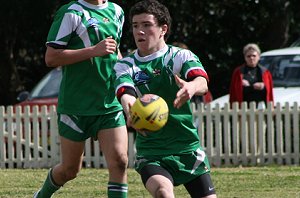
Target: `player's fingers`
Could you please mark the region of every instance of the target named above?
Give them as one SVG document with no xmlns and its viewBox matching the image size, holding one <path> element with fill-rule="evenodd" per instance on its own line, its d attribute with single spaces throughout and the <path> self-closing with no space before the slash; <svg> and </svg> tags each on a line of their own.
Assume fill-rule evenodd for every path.
<svg viewBox="0 0 300 198">
<path fill-rule="evenodd" d="M 180 97 L 177 97 L 174 101 L 173 103 L 174 107 L 178 109 L 179 108 L 180 108 L 182 104 L 181 105 L 181 101 Z"/>
<path fill-rule="evenodd" d="M 179 108 L 186 102 L 190 99 L 188 94 L 184 91 L 182 92 L 180 91 L 177 93 L 178 95 L 175 99 L 173 103 L 173 104 L 175 108 Z"/>
<path fill-rule="evenodd" d="M 181 97 L 185 94 L 186 90 L 185 89 L 181 89 L 177 92 L 176 96 L 179 97 Z"/>
<path fill-rule="evenodd" d="M 175 79 L 176 83 L 180 88 L 184 86 L 183 85 L 185 81 L 184 81 L 179 77 L 177 76 L 179 75 L 175 75 Z"/>
</svg>

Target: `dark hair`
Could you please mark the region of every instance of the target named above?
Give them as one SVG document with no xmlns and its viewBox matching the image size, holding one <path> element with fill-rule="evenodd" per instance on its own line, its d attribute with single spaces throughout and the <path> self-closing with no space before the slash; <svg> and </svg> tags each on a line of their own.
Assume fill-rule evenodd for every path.
<svg viewBox="0 0 300 198">
<path fill-rule="evenodd" d="M 133 6 L 130 10 L 129 15 L 129 19 L 130 23 L 132 23 L 132 19 L 134 15 L 137 15 L 145 13 L 150 14 L 152 14 L 155 18 L 157 20 L 158 26 L 161 26 L 166 24 L 168 27 L 168 29 L 165 35 L 164 36 L 165 41 L 167 40 L 171 32 L 171 26 L 172 20 L 169 12 L 166 6 L 155 0 L 143 0 L 133 5 Z"/>
</svg>

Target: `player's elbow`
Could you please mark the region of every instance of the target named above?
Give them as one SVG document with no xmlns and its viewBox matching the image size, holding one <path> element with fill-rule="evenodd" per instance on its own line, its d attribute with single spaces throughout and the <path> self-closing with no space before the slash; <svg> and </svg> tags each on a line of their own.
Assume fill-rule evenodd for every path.
<svg viewBox="0 0 300 198">
<path fill-rule="evenodd" d="M 50 58 L 46 56 L 45 58 L 45 62 L 48 67 L 55 67 L 59 66 L 59 64 L 58 66 L 54 59 Z"/>
<path fill-rule="evenodd" d="M 46 53 L 45 56 L 45 62 L 48 67 L 57 67 L 62 65 L 59 62 L 59 52 L 58 50 L 51 47 L 47 47 Z"/>
</svg>

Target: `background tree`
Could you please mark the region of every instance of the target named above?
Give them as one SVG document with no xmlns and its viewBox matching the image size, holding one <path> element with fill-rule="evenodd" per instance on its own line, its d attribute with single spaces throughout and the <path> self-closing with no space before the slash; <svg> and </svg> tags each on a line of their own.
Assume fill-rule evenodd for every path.
<svg viewBox="0 0 300 198">
<path fill-rule="evenodd" d="M 231 0 L 220 1 L 216 0 L 197 1 L 181 0 L 161 0 L 169 9 L 173 19 L 172 34 L 167 43 L 178 41 L 186 43 L 192 51 L 197 54 L 208 72 L 210 77 L 210 88 L 215 98 L 227 93 L 232 70 L 243 61 L 242 48 L 246 43 L 254 42 L 260 45 L 262 51 L 288 46 L 293 41 L 300 37 L 300 14 L 299 10 L 300 4 L 299 0 L 249 0 L 245 1 Z M 45 43 L 47 35 L 54 13 L 59 6 L 70 1 L 68 0 L 25 0 L 21 1 L 13 0 L 2 2 L 0 9 L 2 16 L 0 20 L 1 29 L 0 34 L 0 105 L 8 105 L 16 103 L 17 94 L 23 90 L 31 90 L 44 74 L 50 70 L 44 64 Z M 126 14 L 126 19 L 121 48 L 122 53 L 135 48 L 130 29 L 127 16 L 130 8 L 137 0 L 110 0 L 122 6 Z"/>
</svg>

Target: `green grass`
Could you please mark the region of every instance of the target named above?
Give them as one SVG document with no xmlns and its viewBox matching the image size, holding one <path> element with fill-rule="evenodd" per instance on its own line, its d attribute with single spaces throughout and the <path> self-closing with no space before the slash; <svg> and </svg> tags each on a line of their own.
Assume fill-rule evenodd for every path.
<svg viewBox="0 0 300 198">
<path fill-rule="evenodd" d="M 219 198 L 278 198 L 286 197 L 291 198 L 300 198 L 300 167 L 292 166 L 274 166 L 270 167 L 233 168 L 212 168 L 212 178 L 216 188 L 217 192 Z M 8 197 L 11 198 L 18 197 L 22 198 L 31 197 L 36 190 L 41 186 L 48 171 L 45 169 L 0 169 L 0 198 Z M 106 197 L 106 185 L 108 178 L 108 173 L 106 169 L 83 169 L 75 180 L 68 183 L 54 195 L 57 198 L 69 197 L 76 198 Z M 128 198 L 139 198 L 150 197 L 149 193 L 144 189 L 139 176 L 134 170 L 128 169 L 129 193 Z M 183 186 L 175 187 L 176 197 L 181 198 L 189 197 Z"/>
</svg>

